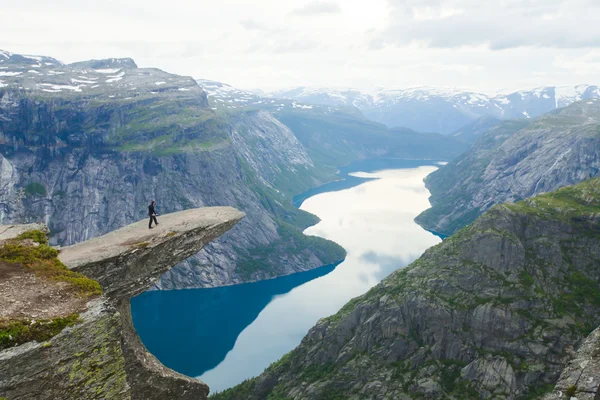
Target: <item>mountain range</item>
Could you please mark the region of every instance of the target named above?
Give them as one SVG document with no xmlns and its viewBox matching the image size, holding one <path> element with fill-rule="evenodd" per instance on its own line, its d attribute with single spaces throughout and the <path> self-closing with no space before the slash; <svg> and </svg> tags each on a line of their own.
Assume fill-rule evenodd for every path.
<svg viewBox="0 0 600 400">
<path fill-rule="evenodd" d="M 292 198 L 298 193 L 335 179 L 338 166 L 360 159 L 382 156 L 450 160 L 466 149 L 465 145 L 452 138 L 408 132 L 398 135 L 382 125 L 368 120 L 356 109 L 347 110 L 335 107 L 297 105 L 296 101 L 288 101 L 289 106 L 234 107 L 214 105 L 218 102 L 191 78 L 175 75 L 153 68 L 138 68 L 132 59 L 94 60 L 65 64 L 51 57 L 18 55 L 3 51 L 0 56 L 0 160 L 2 175 L 0 194 L 0 223 L 43 221 L 51 228 L 51 244 L 65 246 L 103 234 L 145 217 L 148 203 L 155 198 L 160 213 L 212 205 L 232 205 L 248 215 L 236 228 L 205 248 L 202 252 L 163 276 L 158 288 L 210 287 L 269 278 L 333 263 L 344 258 L 345 251 L 335 243 L 302 235 L 302 230 L 319 219 L 292 206 Z"/>
<path fill-rule="evenodd" d="M 354 89 L 329 89 L 301 87 L 269 93 L 268 97 L 291 99 L 304 103 L 334 106 L 356 107 L 370 120 L 382 123 L 389 127 L 403 127 L 423 132 L 435 132 L 445 134 L 451 134 L 467 124 L 480 118 L 489 117 L 500 119 L 534 118 L 556 109 L 564 107 L 577 101 L 591 99 L 600 97 L 600 87 L 592 85 L 580 85 L 560 87 L 544 87 L 506 94 L 490 95 L 468 91 L 423 87 L 393 90 L 378 88 L 367 94 Z"/>
<path fill-rule="evenodd" d="M 216 400 L 304 399 L 309 400 L 338 399 L 536 399 L 552 391 L 564 365 L 574 356 L 574 350 L 600 323 L 600 238 L 600 177 L 513 204 L 505 204 L 492 208 L 473 223 L 427 251 L 408 267 L 397 270 L 365 294 L 350 301 L 338 313 L 320 320 L 306 335 L 299 346 L 266 369 L 261 375 L 212 397 Z M 582 399 L 594 399 L 598 392 L 584 392 L 592 384 L 578 382 L 575 374 L 573 386 L 551 398 L 561 398 L 565 392 Z M 591 358 L 577 367 L 576 371 L 584 370 Z"/>
<path fill-rule="evenodd" d="M 428 229 L 445 234 L 452 234 L 494 205 L 505 202 L 513 202 L 579 182 L 597 176 L 600 171 L 600 100 L 591 98 L 531 120 L 511 120 L 494 123 L 477 134 L 478 138 L 471 149 L 425 179 L 426 185 L 430 191 L 432 207 L 417 217 L 416 221 Z"/>
</svg>

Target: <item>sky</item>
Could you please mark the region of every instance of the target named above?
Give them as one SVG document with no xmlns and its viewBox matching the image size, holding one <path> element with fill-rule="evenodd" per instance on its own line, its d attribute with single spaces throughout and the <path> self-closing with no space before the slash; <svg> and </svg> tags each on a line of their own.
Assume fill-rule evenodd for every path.
<svg viewBox="0 0 600 400">
<path fill-rule="evenodd" d="M 298 86 L 321 87 L 352 87 L 365 90 L 375 87 L 396 88 L 423 86 L 462 88 L 489 93 L 546 86 L 600 83 L 600 0 L 251 0 L 101 0 L 1 0 L 0 49 L 23 54 L 48 55 L 65 62 L 114 57 L 131 57 L 142 67 L 155 67 L 174 73 L 224 82 L 243 89 L 259 88 L 267 91 Z"/>
</svg>

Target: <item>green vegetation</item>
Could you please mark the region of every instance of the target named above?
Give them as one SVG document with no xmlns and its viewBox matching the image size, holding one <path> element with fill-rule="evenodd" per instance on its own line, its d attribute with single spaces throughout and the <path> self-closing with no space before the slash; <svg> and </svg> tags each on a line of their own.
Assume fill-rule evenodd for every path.
<svg viewBox="0 0 600 400">
<path fill-rule="evenodd" d="M 575 395 L 577 391 L 577 385 L 572 385 L 567 388 L 566 393 L 567 396 L 571 397 L 575 396 Z"/>
<path fill-rule="evenodd" d="M 382 298 L 393 307 L 400 306 L 417 298 L 427 299 L 435 310 L 445 309 L 452 313 L 471 315 L 477 307 L 484 305 L 513 314 L 521 324 L 528 326 L 519 337 L 497 338 L 514 344 L 519 341 L 547 343 L 546 332 L 553 332 L 572 341 L 585 336 L 600 323 L 600 290 L 595 267 L 599 261 L 595 252 L 600 241 L 597 218 L 600 213 L 600 177 L 579 184 L 518 202 L 494 207 L 476 221 L 427 251 L 425 255 L 403 269 L 397 271 L 363 295 L 351 300 L 337 313 L 321 321 L 319 328 L 325 338 L 305 339 L 302 345 L 266 370 L 269 379 L 279 378 L 279 384 L 270 392 L 275 399 L 301 387 L 289 378 L 293 376 L 304 385 L 314 385 L 328 395 L 349 397 L 350 386 L 343 384 L 347 370 L 359 374 L 372 370 L 381 377 L 386 364 L 394 384 L 407 393 L 424 377 L 436 379 L 445 394 L 455 399 L 470 399 L 479 397 L 475 384 L 461 378 L 461 369 L 467 364 L 456 360 L 437 360 L 432 355 L 431 347 L 414 326 L 407 326 L 395 334 L 419 349 L 427 359 L 415 368 L 408 357 L 391 363 L 379 358 L 378 343 L 371 343 L 374 349 L 355 361 L 353 356 L 342 363 L 316 365 L 309 354 L 319 347 L 321 340 L 326 349 L 341 337 L 347 338 L 347 329 L 361 330 L 350 322 L 356 319 L 353 312 L 368 320 L 366 310 L 383 308 Z M 504 254 L 512 254 L 511 247 L 525 256 L 524 260 L 509 265 L 511 270 L 504 271 L 485 261 L 476 261 L 470 246 L 478 242 L 502 244 Z M 534 357 L 518 357 L 503 350 L 481 346 L 472 349 L 480 356 L 502 357 L 510 362 L 517 375 L 538 369 L 541 360 Z M 459 317 L 452 333 L 468 337 L 479 333 L 477 328 Z M 536 399 L 552 390 L 553 384 L 526 387 L 525 399 Z M 559 264 L 554 264 L 545 252 L 545 248 L 560 248 Z M 548 230 L 523 232 L 520 224 L 523 220 L 531 227 L 547 226 Z M 246 382 L 244 388 L 254 396 L 260 378 Z M 237 387 L 227 391 L 228 395 L 218 399 L 237 399 Z M 351 339 L 344 347 L 346 352 L 355 340 L 371 340 L 372 336 Z M 557 325 L 555 321 L 567 321 L 565 326 Z M 471 281 L 483 286 L 474 289 Z M 581 252 L 589 252 L 582 262 Z M 336 389 L 329 389 L 335 381 Z M 428 312 L 426 307 L 419 312 Z M 351 375 L 356 383 L 356 375 Z"/>
<path fill-rule="evenodd" d="M 65 317 L 59 317 L 47 320 L 4 320 L 0 319 L 0 350 L 34 340 L 40 342 L 48 340 L 62 331 L 65 327 L 74 325 L 81 321 L 78 314 L 72 314 Z M 48 347 L 45 343 L 43 347 Z"/>
<path fill-rule="evenodd" d="M 46 244 L 48 238 L 43 239 L 40 235 L 40 231 L 30 231 L 22 234 L 18 239 L 5 242 L 0 248 L 0 261 L 15 264 L 20 264 L 24 267 L 35 272 L 38 276 L 57 281 L 66 282 L 79 295 L 86 297 L 90 297 L 102 294 L 99 283 L 79 273 L 69 270 L 58 258 L 58 251 Z M 29 246 L 23 243 L 21 239 L 32 239 L 40 244 L 36 246 Z"/>
<path fill-rule="evenodd" d="M 48 239 L 46 233 L 40 230 L 31 230 L 23 233 L 19 235 L 16 239 L 19 240 L 30 239 L 39 244 L 44 244 L 44 245 L 48 244 Z"/>
<path fill-rule="evenodd" d="M 47 193 L 46 189 L 44 185 L 38 182 L 32 182 L 25 186 L 25 194 L 40 197 L 45 197 Z"/>
<path fill-rule="evenodd" d="M 591 216 L 600 213 L 600 178 L 594 178 L 576 185 L 565 187 L 553 192 L 544 194 L 512 204 L 506 205 L 509 209 L 538 218 L 556 220 L 575 225 L 579 228 L 585 228 L 588 222 L 584 216 Z"/>
<path fill-rule="evenodd" d="M 384 150 L 388 157 L 434 159 L 445 159 L 450 160 L 467 149 L 467 145 L 450 137 L 438 134 L 420 133 L 401 128 L 390 129 L 383 125 L 368 120 L 354 110 L 350 109 L 327 111 L 323 109 L 313 110 L 287 109 L 275 114 L 280 121 L 289 127 L 302 144 L 307 148 L 312 158 L 323 165 L 339 166 L 344 165 L 356 160 L 358 154 L 374 157 L 380 156 Z"/>
<path fill-rule="evenodd" d="M 254 272 L 263 271 L 273 274 L 276 272 L 272 270 L 272 262 L 269 262 L 270 257 L 277 257 L 278 254 L 285 254 L 288 256 L 295 256 L 308 259 L 309 256 L 308 249 L 314 254 L 326 265 L 332 264 L 340 261 L 344 259 L 346 255 L 346 251 L 335 242 L 318 237 L 304 235 L 301 230 L 290 224 L 279 220 L 278 223 L 278 233 L 281 238 L 267 246 L 262 246 L 253 248 L 248 251 L 248 256 L 238 261 L 236 271 L 241 276 L 247 279 L 251 277 Z"/>
</svg>

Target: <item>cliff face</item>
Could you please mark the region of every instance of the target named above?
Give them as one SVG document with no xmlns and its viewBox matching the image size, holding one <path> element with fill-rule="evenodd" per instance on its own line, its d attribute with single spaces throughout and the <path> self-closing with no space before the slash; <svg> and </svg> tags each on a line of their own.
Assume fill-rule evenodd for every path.
<svg viewBox="0 0 600 400">
<path fill-rule="evenodd" d="M 271 366 L 259 377 L 214 397 L 218 399 L 262 399 L 266 398 L 323 399 L 500 398 L 504 399 L 535 398 L 552 389 L 564 366 L 589 332 L 600 324 L 600 204 L 600 178 L 517 203 L 494 207 L 470 225 L 431 249 L 407 268 L 395 272 L 366 294 L 351 301 L 335 315 L 320 321 L 311 329 L 298 348 Z"/>
<path fill-rule="evenodd" d="M 208 106 L 206 95 L 191 78 L 172 75 L 156 69 L 140 69 L 130 60 L 111 59 L 64 65 L 52 59 L 41 62 L 35 73 L 30 73 L 32 61 L 13 54 L 8 61 L 8 73 L 0 87 L 0 223 L 43 221 L 50 227 L 53 245 L 71 245 L 119 228 L 144 217 L 151 199 L 157 200 L 158 212 L 165 213 L 203 206 L 230 205 L 245 211 L 248 217 L 229 234 L 210 245 L 201 253 L 165 276 L 159 287 L 168 288 L 216 286 L 288 274 L 339 261 L 346 254 L 339 246 L 324 240 L 307 240 L 300 231 L 318 219 L 289 205 L 292 195 L 330 179 L 334 171 L 318 169 L 294 134 L 266 111 L 249 111 L 227 115 L 217 114 Z"/>
<path fill-rule="evenodd" d="M 86 312 L 80 316 L 80 322 L 64 330 L 44 343 L 34 341 L 0 351 L 0 396 L 13 399 L 203 399 L 207 397 L 209 389 L 204 383 L 181 375 L 165 367 L 148 352 L 140 341 L 133 327 L 130 309 L 130 297 L 145 290 L 155 282 L 163 272 L 198 251 L 205 245 L 227 231 L 243 217 L 242 213 L 226 206 L 186 211 L 166 216 L 166 221 L 152 231 L 148 231 L 144 220 L 104 236 L 63 249 L 58 256 L 68 267 L 100 282 L 104 294 L 88 303 Z"/>
<path fill-rule="evenodd" d="M 531 121 L 527 124 L 520 121 L 509 121 L 499 124 L 480 136 L 471 150 L 429 176 L 425 182 L 430 191 L 432 207 L 418 216 L 416 221 L 427 229 L 446 234 L 451 234 L 472 221 L 495 204 L 516 201 L 576 183 L 595 176 L 600 172 L 600 100 L 590 100 L 577 103 Z"/>
</svg>

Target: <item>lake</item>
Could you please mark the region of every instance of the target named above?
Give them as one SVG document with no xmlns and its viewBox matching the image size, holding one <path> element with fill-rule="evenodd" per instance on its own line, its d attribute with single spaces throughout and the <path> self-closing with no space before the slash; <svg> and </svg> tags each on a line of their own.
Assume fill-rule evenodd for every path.
<svg viewBox="0 0 600 400">
<path fill-rule="evenodd" d="M 340 171 L 341 180 L 298 196 L 294 200 L 295 205 L 320 217 L 321 222 L 307 229 L 304 234 L 320 236 L 337 242 L 347 250 L 348 256 L 342 263 L 267 281 L 217 288 L 146 292 L 132 300 L 132 312 L 135 327 L 146 347 L 165 365 L 184 374 L 200 378 L 210 386 L 212 392 L 221 391 L 261 373 L 265 368 L 298 345 L 307 332 L 319 319 L 335 313 L 350 299 L 364 293 L 396 269 L 406 266 L 421 255 L 425 250 L 441 241 L 439 237 L 423 229 L 413 221 L 414 217 L 429 207 L 429 193 L 422 180 L 437 168 L 434 162 L 407 160 L 359 162 Z"/>
</svg>

